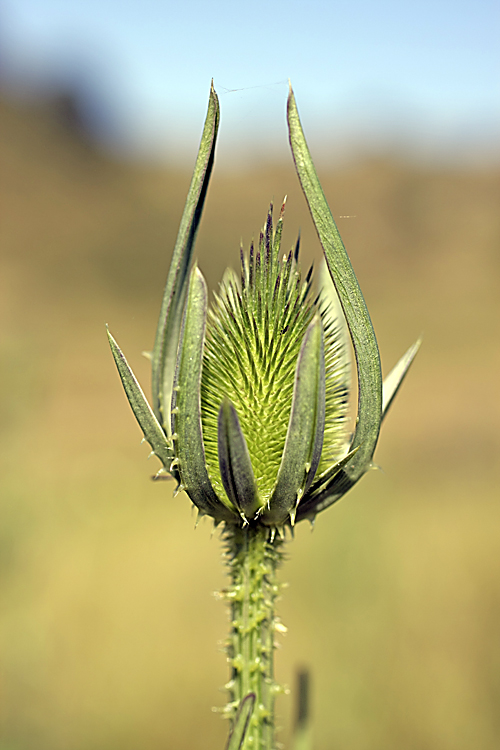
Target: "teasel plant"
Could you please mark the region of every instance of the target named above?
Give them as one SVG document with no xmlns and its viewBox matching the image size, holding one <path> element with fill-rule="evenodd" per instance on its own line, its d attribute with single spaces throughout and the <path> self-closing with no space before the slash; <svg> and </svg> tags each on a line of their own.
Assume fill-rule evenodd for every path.
<svg viewBox="0 0 500 750">
<path fill-rule="evenodd" d="M 287 106 L 289 138 L 295 166 L 325 257 L 316 282 L 311 269 L 303 275 L 299 262 L 299 244 L 286 253 L 282 248 L 284 204 L 274 225 L 272 205 L 257 242 L 241 255 L 239 273 L 227 269 L 210 305 L 205 279 L 192 256 L 212 170 L 219 122 L 219 101 L 212 84 L 204 130 L 167 279 L 154 346 L 151 353 L 153 402 L 151 407 L 114 337 L 108 332 L 111 349 L 127 397 L 145 438 L 161 465 L 157 476 L 170 475 L 177 483 L 177 492 L 185 491 L 201 516 L 209 516 L 221 531 L 230 581 L 221 595 L 230 605 L 230 630 L 226 653 L 230 667 L 229 700 L 223 712 L 231 721 L 227 750 L 272 750 L 275 746 L 275 697 L 281 690 L 274 677 L 273 659 L 276 633 L 285 630 L 274 610 L 280 588 L 276 577 L 286 539 L 292 537 L 295 524 L 307 520 L 313 524 L 317 515 L 344 496 L 372 466 L 381 423 L 419 347 L 419 341 L 409 348 L 383 383 L 377 342 L 365 301 L 321 187 L 305 139 L 291 86 Z M 295 748 L 307 748 L 304 700 L 301 720 L 297 722 Z M 354 354 L 357 377 L 357 396 L 351 386 L 351 350 Z M 348 418 L 351 408 L 357 409 L 355 419 Z"/>
</svg>

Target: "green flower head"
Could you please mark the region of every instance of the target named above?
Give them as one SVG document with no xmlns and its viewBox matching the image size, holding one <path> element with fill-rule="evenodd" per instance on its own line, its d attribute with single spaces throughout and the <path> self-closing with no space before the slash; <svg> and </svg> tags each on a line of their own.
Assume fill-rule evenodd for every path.
<svg viewBox="0 0 500 750">
<path fill-rule="evenodd" d="M 146 439 L 163 465 L 161 472 L 171 474 L 201 513 L 231 524 L 261 524 L 270 528 L 271 535 L 304 518 L 314 520 L 316 514 L 343 496 L 371 466 L 381 422 L 419 347 L 414 343 L 382 384 L 380 360 L 376 339 L 363 296 L 320 185 L 306 143 L 291 88 L 287 108 L 290 143 L 296 168 L 326 258 L 316 287 L 311 269 L 303 276 L 299 263 L 299 245 L 284 254 L 281 243 L 285 202 L 274 228 L 272 205 L 257 244 L 241 255 L 240 273 L 227 269 L 210 309 L 205 279 L 193 260 L 193 250 L 213 164 L 219 117 L 218 98 L 212 86 L 201 144 L 167 280 L 152 358 L 153 409 L 151 408 L 115 340 L 108 332 L 112 352 L 130 403 Z M 350 432 L 350 341 L 356 358 L 358 390 L 354 433 Z"/>
</svg>

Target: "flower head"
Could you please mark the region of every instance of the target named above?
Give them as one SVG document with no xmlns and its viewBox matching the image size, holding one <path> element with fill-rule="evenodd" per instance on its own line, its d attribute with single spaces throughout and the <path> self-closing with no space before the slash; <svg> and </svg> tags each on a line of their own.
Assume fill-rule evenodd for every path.
<svg viewBox="0 0 500 750">
<path fill-rule="evenodd" d="M 192 261 L 194 243 L 212 169 L 219 116 L 218 99 L 212 86 L 203 136 L 167 280 L 152 359 L 154 404 L 151 408 L 115 340 L 108 333 L 112 351 L 129 401 L 153 452 L 200 511 L 220 522 L 262 524 L 274 530 L 315 515 L 345 494 L 371 466 L 381 421 L 419 347 L 419 341 L 408 350 L 382 386 L 379 352 L 371 321 L 354 273 L 322 191 L 303 134 L 291 88 L 288 103 L 288 121 L 291 146 L 296 168 L 326 257 L 317 289 L 310 269 L 303 277 L 299 263 L 299 246 L 285 254 L 281 247 L 284 205 L 274 229 L 272 205 L 256 246 L 241 255 L 240 275 L 228 269 L 209 310 L 206 283 L 198 267 Z M 358 389 L 356 427 L 351 435 L 348 417 L 350 382 L 349 335 L 356 358 Z"/>
</svg>

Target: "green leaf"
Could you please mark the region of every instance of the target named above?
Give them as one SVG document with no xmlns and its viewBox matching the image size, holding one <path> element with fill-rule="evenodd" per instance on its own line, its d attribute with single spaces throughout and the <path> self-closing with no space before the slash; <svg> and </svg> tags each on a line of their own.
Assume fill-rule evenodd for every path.
<svg viewBox="0 0 500 750">
<path fill-rule="evenodd" d="M 376 338 L 367 308 L 349 259 L 318 179 L 301 125 L 293 92 L 290 86 L 287 113 L 291 148 L 297 172 L 323 249 L 330 273 L 339 297 L 349 329 L 357 363 L 358 383 L 358 411 L 357 422 L 351 449 L 359 448 L 352 459 L 338 475 L 343 494 L 369 469 L 379 435 L 382 412 L 382 384 L 380 360 Z"/>
<path fill-rule="evenodd" d="M 234 724 L 228 739 L 226 750 L 241 750 L 254 708 L 256 697 L 254 693 L 248 693 L 242 701 L 235 719 Z"/>
<path fill-rule="evenodd" d="M 180 329 L 196 235 L 200 222 L 214 160 L 215 146 L 219 121 L 219 102 L 212 82 L 206 119 L 193 175 L 179 229 L 165 288 L 152 356 L 152 388 L 155 414 L 163 426 L 167 435 L 171 435 L 171 407 L 172 391 Z"/>
<path fill-rule="evenodd" d="M 111 349 L 124 389 L 132 409 L 147 441 L 151 446 L 153 451 L 168 470 L 173 456 L 173 452 L 165 434 L 146 399 L 144 394 L 125 357 L 111 333 L 107 330 L 108 338 Z"/>
<path fill-rule="evenodd" d="M 200 386 L 206 323 L 207 305 L 207 290 L 205 280 L 196 265 L 191 272 L 179 346 L 178 359 L 173 391 L 172 412 L 172 421 L 175 461 L 181 477 L 181 487 L 187 491 L 191 499 L 201 512 L 212 516 L 217 520 L 227 520 L 234 521 L 234 514 L 220 501 L 213 488 L 206 468 L 205 453 L 202 432 L 200 397 Z"/>
<path fill-rule="evenodd" d="M 269 502 L 269 509 L 263 513 L 263 522 L 268 525 L 282 526 L 290 515 L 293 525 L 296 506 L 313 481 L 321 456 L 325 418 L 325 375 L 323 331 L 320 315 L 316 315 L 309 325 L 303 340 L 297 362 L 292 404 L 284 450 L 275 486 Z"/>
<path fill-rule="evenodd" d="M 260 505 L 258 493 L 250 456 L 245 438 L 243 434 L 237 413 L 232 403 L 225 397 L 221 405 L 218 417 L 218 453 L 221 478 L 228 497 L 241 513 L 243 518 L 247 520 L 253 518 Z"/>
<path fill-rule="evenodd" d="M 405 353 L 386 377 L 383 382 L 383 397 L 382 418 L 384 418 L 410 367 L 421 345 L 422 340 L 420 337 Z"/>
</svg>

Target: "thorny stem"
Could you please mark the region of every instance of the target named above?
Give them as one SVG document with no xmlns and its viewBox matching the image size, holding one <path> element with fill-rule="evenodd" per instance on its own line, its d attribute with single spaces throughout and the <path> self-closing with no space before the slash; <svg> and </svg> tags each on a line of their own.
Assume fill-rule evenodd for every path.
<svg viewBox="0 0 500 750">
<path fill-rule="evenodd" d="M 243 698 L 250 693 L 254 693 L 256 697 L 254 710 L 242 750 L 274 750 L 274 699 L 281 689 L 274 681 L 273 659 L 274 655 L 274 635 L 276 630 L 284 629 L 274 615 L 274 607 L 279 588 L 276 578 L 276 571 L 281 559 L 282 540 L 277 538 L 269 542 L 269 528 L 250 524 L 242 528 L 228 525 L 225 534 L 227 557 L 231 578 L 231 586 L 223 593 L 231 607 L 231 631 L 228 647 L 228 655 L 231 668 L 231 680 L 226 686 L 230 692 L 231 699 L 225 710 L 232 719 Z"/>
</svg>

